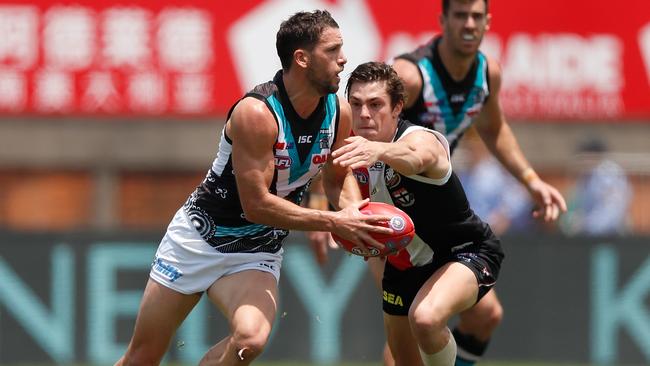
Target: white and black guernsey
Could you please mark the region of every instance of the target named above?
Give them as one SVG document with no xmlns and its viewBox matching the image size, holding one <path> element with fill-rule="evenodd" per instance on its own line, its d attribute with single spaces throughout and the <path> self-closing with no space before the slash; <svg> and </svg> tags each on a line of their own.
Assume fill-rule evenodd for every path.
<svg viewBox="0 0 650 366">
<path fill-rule="evenodd" d="M 299 204 L 312 179 L 320 170 L 327 160 L 336 135 L 340 110 L 336 94 L 330 94 L 322 97 L 315 111 L 306 119 L 301 118 L 296 112 L 291 104 L 282 80 L 282 71 L 278 71 L 273 80 L 257 86 L 242 98 L 251 97 L 256 98 L 264 102 L 272 113 L 277 124 L 278 134 L 274 146 L 269 146 L 273 151 L 275 159 L 275 169 L 269 192 L 294 203 Z M 232 141 L 223 128 L 217 155 L 205 179 L 190 196 L 184 206 L 186 212 L 202 237 L 219 252 L 230 253 L 276 252 L 280 250 L 284 238 L 289 234 L 287 230 L 247 221 L 241 205 L 232 164 Z M 228 114 L 229 118 L 236 103 Z"/>
<path fill-rule="evenodd" d="M 413 52 L 401 55 L 396 58 L 408 60 L 417 65 L 421 75 L 423 83 L 422 90 L 413 106 L 403 110 L 402 114 L 405 119 L 419 125 L 436 130 L 446 136 L 452 153 L 460 138 L 476 117 L 487 100 L 490 92 L 489 88 L 488 65 L 486 56 L 479 50 L 469 71 L 463 80 L 457 81 L 452 78 L 442 62 L 437 48 L 441 37 L 436 37 L 426 44 L 418 48 Z"/>
<path fill-rule="evenodd" d="M 416 235 L 411 244 L 397 254 L 388 257 L 388 261 L 399 269 L 423 266 L 431 262 L 434 255 L 448 255 L 456 248 L 486 241 L 493 236 L 490 228 L 471 209 L 460 181 L 450 167 L 446 176 L 440 179 L 433 179 L 418 175 L 404 176 L 382 162 L 378 162 L 369 168 L 371 200 L 391 204 L 405 211 L 413 220 L 416 231 Z M 435 134 L 449 153 L 448 143 L 442 134 L 400 119 L 394 142 L 414 131 L 425 130 Z M 500 246 L 493 249 L 501 253 Z"/>
</svg>

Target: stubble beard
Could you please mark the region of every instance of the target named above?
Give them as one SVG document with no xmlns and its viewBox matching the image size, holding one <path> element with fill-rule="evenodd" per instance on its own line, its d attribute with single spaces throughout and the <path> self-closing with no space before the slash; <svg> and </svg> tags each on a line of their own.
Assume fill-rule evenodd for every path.
<svg viewBox="0 0 650 366">
<path fill-rule="evenodd" d="M 307 73 L 307 78 L 311 84 L 314 89 L 322 96 L 335 93 L 338 91 L 339 87 L 338 83 L 332 84 L 331 80 L 328 80 L 324 78 L 320 78 L 314 71 L 313 69 L 309 69 Z"/>
</svg>

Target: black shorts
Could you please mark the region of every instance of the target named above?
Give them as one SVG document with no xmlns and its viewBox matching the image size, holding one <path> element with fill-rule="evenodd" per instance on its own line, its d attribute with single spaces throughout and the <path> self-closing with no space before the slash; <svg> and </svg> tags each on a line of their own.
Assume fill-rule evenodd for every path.
<svg viewBox="0 0 650 366">
<path fill-rule="evenodd" d="M 468 245 L 459 250 L 440 255 L 434 255 L 433 262 L 424 266 L 411 268 L 404 270 L 399 270 L 387 261 L 385 267 L 382 283 L 383 291 L 383 311 L 390 315 L 408 315 L 409 309 L 417 293 L 427 280 L 440 268 L 448 262 L 459 262 L 468 267 L 475 275 L 477 279 L 478 291 L 477 302 L 493 287 L 496 282 L 504 255 L 499 240 L 492 234 L 488 239 Z"/>
</svg>

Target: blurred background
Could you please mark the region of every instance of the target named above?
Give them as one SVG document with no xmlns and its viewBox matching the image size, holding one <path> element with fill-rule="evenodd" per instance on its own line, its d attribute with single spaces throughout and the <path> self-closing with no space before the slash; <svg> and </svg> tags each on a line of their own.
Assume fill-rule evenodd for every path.
<svg viewBox="0 0 650 366">
<path fill-rule="evenodd" d="M 228 108 L 251 86 L 270 79 L 280 66 L 275 51 L 275 34 L 281 21 L 298 10 L 329 9 L 341 27 L 349 62 L 346 71 L 367 60 L 386 60 L 427 40 L 439 30 L 440 0 L 366 1 L 362 0 L 118 1 L 5 1 L 0 1 L 0 364 L 112 364 L 122 353 L 128 341 L 151 260 L 171 216 L 203 178 L 212 161 Z M 492 26 L 484 41 L 483 50 L 500 61 L 504 76 L 501 102 L 525 154 L 542 177 L 560 189 L 570 205 L 558 224 L 545 225 L 532 221 L 527 194 L 491 159 L 480 141 L 470 132 L 453 158 L 475 210 L 502 235 L 507 256 L 498 288 L 506 312 L 485 359 L 519 365 L 528 362 L 613 365 L 650 363 L 650 22 L 650 1 L 630 0 L 618 4 L 603 0 L 545 1 L 491 0 Z M 383 341 L 380 298 L 361 259 L 333 251 L 326 266 L 318 267 L 302 233 L 293 233 L 288 241 L 281 285 L 282 300 L 274 334 L 263 361 L 301 361 L 308 364 L 379 363 Z M 195 364 L 205 350 L 228 331 L 220 315 L 203 302 L 186 321 L 169 353 L 169 362 Z"/>
</svg>

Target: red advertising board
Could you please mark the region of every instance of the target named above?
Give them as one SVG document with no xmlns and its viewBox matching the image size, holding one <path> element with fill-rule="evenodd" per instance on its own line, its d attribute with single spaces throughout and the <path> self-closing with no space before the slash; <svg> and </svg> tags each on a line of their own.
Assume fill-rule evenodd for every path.
<svg viewBox="0 0 650 366">
<path fill-rule="evenodd" d="M 79 1 L 19 1 L 0 3 L 0 114 L 9 115 L 223 115 L 241 94 L 253 85 L 268 80 L 279 66 L 275 50 L 275 33 L 281 21 L 296 11 L 327 7 L 342 27 L 349 71 L 358 63 L 372 59 L 388 60 L 424 41 L 438 31 L 439 0 L 403 0 L 399 1 L 337 0 L 150 1 L 83 0 Z M 504 74 L 503 105 L 510 118 L 544 120 L 647 120 L 650 115 L 650 3 L 646 0 L 628 0 L 623 7 L 604 0 L 544 1 L 495 0 L 490 2 L 493 25 L 484 42 L 484 51 L 501 62 Z"/>
</svg>

